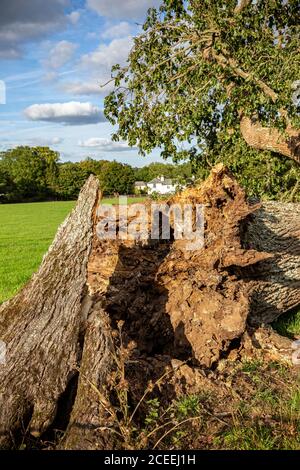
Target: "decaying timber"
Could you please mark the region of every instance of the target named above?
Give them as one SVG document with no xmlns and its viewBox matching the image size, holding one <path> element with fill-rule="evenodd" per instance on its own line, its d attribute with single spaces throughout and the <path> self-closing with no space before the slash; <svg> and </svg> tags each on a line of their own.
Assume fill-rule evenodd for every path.
<svg viewBox="0 0 300 470">
<path fill-rule="evenodd" d="M 170 199 L 167 204 L 205 204 L 205 243 L 203 248 L 186 250 L 185 240 L 99 240 L 96 231 L 96 205 L 99 196 L 97 180 L 91 176 L 81 193 L 76 208 L 60 229 L 38 272 L 16 297 L 0 307 L 0 339 L 7 344 L 7 364 L 0 367 L 0 447 L 13 447 L 16 434 L 21 427 L 29 428 L 33 436 L 41 436 L 59 420 L 58 414 L 67 412 L 58 404 L 73 382 L 70 413 L 63 428 L 64 434 L 58 447 L 62 449 L 98 449 L 117 448 L 116 435 L 108 429 L 110 388 L 116 363 L 116 331 L 121 320 L 124 347 L 130 347 L 130 360 L 125 368 L 132 405 L 138 402 L 150 379 L 158 378 L 167 369 L 188 360 L 186 384 L 193 383 L 193 390 L 203 379 L 200 371 L 216 365 L 238 339 L 249 349 L 252 340 L 263 345 L 264 332 L 255 324 L 268 323 L 300 303 L 300 207 L 296 204 L 264 203 L 261 207 L 248 204 L 243 190 L 221 164 L 215 168 L 207 181 L 198 188 L 190 188 Z M 284 348 L 289 349 L 289 341 L 285 341 Z M 183 374 L 183 368 L 174 377 Z"/>
</svg>

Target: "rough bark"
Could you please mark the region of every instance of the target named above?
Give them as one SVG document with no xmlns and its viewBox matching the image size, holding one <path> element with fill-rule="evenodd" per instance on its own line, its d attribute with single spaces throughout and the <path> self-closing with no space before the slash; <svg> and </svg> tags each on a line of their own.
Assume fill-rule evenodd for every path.
<svg viewBox="0 0 300 470">
<path fill-rule="evenodd" d="M 58 399 L 65 390 L 68 382 L 74 373 L 81 353 L 79 342 L 82 319 L 82 299 L 86 283 L 86 268 L 92 240 L 93 210 L 98 197 L 98 181 L 91 176 L 79 196 L 77 206 L 59 229 L 55 239 L 44 259 L 39 270 L 17 296 L 0 306 L 0 338 L 7 345 L 6 364 L 0 366 L 0 447 L 11 445 L 14 433 L 19 429 L 28 427 L 33 435 L 38 436 L 49 427 L 55 417 Z"/>
<path fill-rule="evenodd" d="M 90 313 L 84 343 L 83 355 L 80 367 L 80 373 L 78 386 L 76 397 L 69 424 L 62 442 L 60 445 L 60 449 L 81 450 L 101 450 L 109 448 L 112 444 L 114 438 L 113 434 L 109 432 L 109 420 L 110 416 L 109 411 L 110 406 L 107 386 L 110 380 L 110 375 L 114 370 L 116 366 L 114 358 L 114 349 L 110 319 L 100 306 L 95 305 Z"/>
<path fill-rule="evenodd" d="M 242 117 L 241 119 L 240 126 L 241 132 L 244 139 L 248 145 L 259 150 L 267 150 L 275 152 L 293 159 L 298 163 L 300 163 L 300 130 L 289 127 L 286 130 L 287 137 L 278 130 L 274 128 L 263 127 L 259 122 L 247 117 Z"/>
<path fill-rule="evenodd" d="M 244 227 L 245 231 L 242 236 L 245 247 L 272 254 L 271 258 L 248 270 L 244 277 L 249 282 L 251 303 L 249 321 L 254 324 L 269 323 L 275 320 L 283 313 L 300 305 L 300 204 L 271 202 L 264 202 L 259 210 L 253 214 Z"/>
<path fill-rule="evenodd" d="M 251 2 L 251 0 L 240 0 L 237 4 L 234 10 L 234 14 L 237 15 L 241 13 Z"/>
</svg>

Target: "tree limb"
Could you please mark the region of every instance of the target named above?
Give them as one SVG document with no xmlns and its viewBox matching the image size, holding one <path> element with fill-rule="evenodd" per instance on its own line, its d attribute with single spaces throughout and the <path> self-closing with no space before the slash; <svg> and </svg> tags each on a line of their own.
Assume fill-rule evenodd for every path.
<svg viewBox="0 0 300 470">
<path fill-rule="evenodd" d="M 251 2 L 251 0 L 240 0 L 234 10 L 234 14 L 237 15 L 241 13 Z"/>
<path fill-rule="evenodd" d="M 217 54 L 212 48 L 211 55 L 216 62 L 223 67 L 230 67 L 234 71 L 236 75 L 248 81 L 253 81 L 274 103 L 278 97 L 277 93 L 264 82 L 261 80 L 256 78 L 252 73 L 246 72 L 240 68 L 238 62 L 231 58 L 226 58 L 224 54 Z"/>
<path fill-rule="evenodd" d="M 286 117 L 288 124 L 286 131 L 287 137 L 282 134 L 278 129 L 274 128 L 263 127 L 260 123 L 248 117 L 244 116 L 242 112 L 240 113 L 241 117 L 240 128 L 243 137 L 247 144 L 252 147 L 261 150 L 269 150 L 288 157 L 300 164 L 300 131 L 291 126 L 287 117 L 287 113 L 285 109 L 280 109 L 281 114 Z M 264 82 L 256 77 L 240 68 L 237 62 L 231 58 L 226 58 L 224 54 L 218 54 L 210 47 L 210 54 L 213 59 L 224 68 L 230 67 L 236 75 L 246 80 L 253 81 L 263 92 L 267 96 L 275 103 L 278 98 L 277 93 Z"/>
<path fill-rule="evenodd" d="M 300 164 L 300 131 L 289 127 L 286 130 L 288 137 L 283 136 L 278 129 L 274 128 L 263 127 L 259 122 L 245 116 L 241 116 L 240 126 L 241 134 L 248 145 L 259 150 L 269 150 L 291 158 Z"/>
</svg>

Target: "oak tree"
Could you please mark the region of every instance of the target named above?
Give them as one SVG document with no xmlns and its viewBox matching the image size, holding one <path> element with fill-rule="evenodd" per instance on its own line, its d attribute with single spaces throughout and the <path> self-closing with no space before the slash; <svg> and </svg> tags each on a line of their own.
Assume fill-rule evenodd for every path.
<svg viewBox="0 0 300 470">
<path fill-rule="evenodd" d="M 260 179 L 269 178 L 268 185 L 272 185 L 273 175 L 277 178 L 276 185 L 285 178 L 290 178 L 288 189 L 295 188 L 299 182 L 300 144 L 299 81 L 300 51 L 300 0 L 164 0 L 159 10 L 150 9 L 141 34 L 136 37 L 125 68 L 116 65 L 113 69 L 114 91 L 106 97 L 105 112 L 110 122 L 118 126 L 113 139 L 127 139 L 130 145 L 137 145 L 144 156 L 158 146 L 164 158 L 172 157 L 176 161 L 187 158 L 207 168 L 219 160 L 224 161 L 246 180 L 260 170 L 256 177 Z"/>
</svg>

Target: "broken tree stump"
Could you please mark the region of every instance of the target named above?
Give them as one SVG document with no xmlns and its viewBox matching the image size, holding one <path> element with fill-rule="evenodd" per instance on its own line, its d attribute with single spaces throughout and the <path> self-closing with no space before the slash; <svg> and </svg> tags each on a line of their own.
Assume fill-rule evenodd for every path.
<svg viewBox="0 0 300 470">
<path fill-rule="evenodd" d="M 200 188 L 188 189 L 173 198 L 170 202 L 182 205 L 189 203 L 203 205 L 205 209 L 204 217 L 205 221 L 204 248 L 188 250 L 189 240 L 175 240 L 168 255 L 160 267 L 158 273 L 159 282 L 168 292 L 166 310 L 170 318 L 175 334 L 175 349 L 192 350 L 194 359 L 200 364 L 210 367 L 219 358 L 221 353 L 227 350 L 231 342 L 244 332 L 249 311 L 248 287 L 241 275 L 242 269 L 265 259 L 270 255 L 250 249 L 243 249 L 240 234 L 241 223 L 258 207 L 247 204 L 244 192 L 233 178 L 227 174 L 224 166 L 217 166 L 212 172 L 210 176 Z"/>
<path fill-rule="evenodd" d="M 197 367 L 212 367 L 245 332 L 247 323 L 269 323 L 281 314 L 300 304 L 300 204 L 263 203 L 261 207 L 248 204 L 244 192 L 223 165 L 218 165 L 206 182 L 197 188 L 189 188 L 168 202 L 199 204 L 205 205 L 205 246 L 194 251 L 186 250 L 185 240 L 99 240 L 96 231 L 96 207 L 99 197 L 97 180 L 91 176 L 82 190 L 76 208 L 61 227 L 39 270 L 17 296 L 0 307 L 0 339 L 7 344 L 7 363 L 0 366 L 0 448 L 11 448 L 20 428 L 28 428 L 33 436 L 43 435 L 59 418 L 58 414 L 67 411 L 57 405 L 62 396 L 69 393 L 68 386 L 78 373 L 78 384 L 73 386 L 71 412 L 63 429 L 64 435 L 59 449 L 105 449 L 117 446 L 111 430 L 105 430 L 108 417 L 100 395 L 109 401 L 110 375 L 116 365 L 114 357 L 114 333 L 120 320 L 124 322 L 123 339 L 125 347 L 131 344 L 131 356 L 126 371 L 132 403 L 136 404 L 147 386 L 145 364 L 159 364 L 160 371 L 174 362 L 192 359 Z"/>
</svg>

